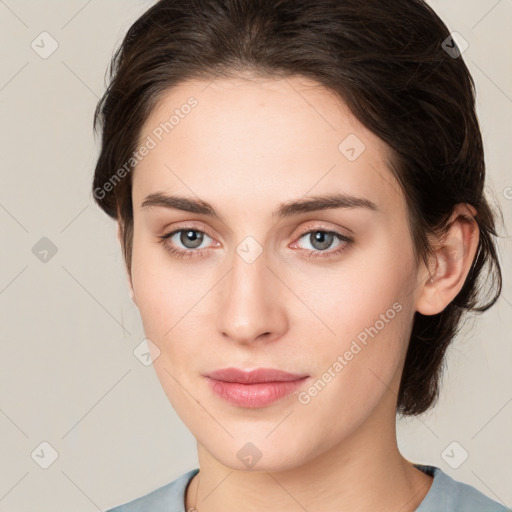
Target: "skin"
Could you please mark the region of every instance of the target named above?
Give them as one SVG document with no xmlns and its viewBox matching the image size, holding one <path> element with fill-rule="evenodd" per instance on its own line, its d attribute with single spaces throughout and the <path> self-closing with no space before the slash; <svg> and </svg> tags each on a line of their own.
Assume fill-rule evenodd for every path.
<svg viewBox="0 0 512 512">
<path fill-rule="evenodd" d="M 390 152 L 386 144 L 358 122 L 339 98 L 313 82 L 299 77 L 268 80 L 242 76 L 210 82 L 188 81 L 168 91 L 147 120 L 141 132 L 141 141 L 193 95 L 199 103 L 136 167 L 133 178 L 134 229 L 131 286 L 147 337 L 151 340 L 155 371 L 173 407 L 197 440 L 200 472 L 186 489 L 186 509 L 194 507 L 201 512 L 334 510 L 407 512 L 415 510 L 429 490 L 433 479 L 412 466 L 399 452 L 396 441 L 395 412 L 399 383 L 415 311 L 432 315 L 444 309 L 462 287 L 479 242 L 476 222 L 462 218 L 475 213 L 467 204 L 456 207 L 450 232 L 438 243 L 429 268 L 416 261 L 407 218 L 406 199 L 388 167 Z M 208 371 L 232 366 L 243 368 L 271 367 L 310 376 L 300 391 L 309 389 L 365 329 L 371 326 L 396 303 L 402 308 L 307 405 L 299 402 L 298 392 L 262 408 L 245 408 L 230 404 L 211 391 L 203 376 Z M 359 207 L 318 210 L 280 219 L 271 214 L 283 203 L 336 191 L 371 200 L 378 210 Z M 209 202 L 221 219 L 160 206 L 142 206 L 149 194 L 180 195 Z M 196 249 L 185 246 L 179 232 L 165 246 L 159 237 L 179 229 L 206 231 L 203 242 Z M 366 145 L 363 153 L 351 162 L 337 147 L 351 133 Z M 323 247 L 311 237 L 305 230 L 333 230 L 354 240 L 349 245 L 335 237 Z M 253 237 L 262 253 L 250 264 L 235 251 L 248 235 Z M 248 469 L 236 455 L 250 441 L 262 455 L 254 467 Z M 168 251 L 170 247 L 196 252 L 196 257 L 180 259 Z"/>
</svg>

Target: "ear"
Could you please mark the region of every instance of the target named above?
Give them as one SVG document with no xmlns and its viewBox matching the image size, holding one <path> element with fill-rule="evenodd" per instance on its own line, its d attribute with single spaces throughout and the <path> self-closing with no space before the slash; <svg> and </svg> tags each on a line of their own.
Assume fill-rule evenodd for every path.
<svg viewBox="0 0 512 512">
<path fill-rule="evenodd" d="M 134 295 L 133 286 L 131 278 L 131 276 L 128 272 L 128 271 L 125 264 L 126 275 L 127 273 L 127 279 L 129 287 L 129 295 L 131 300 L 137 305 L 136 300 Z M 122 247 L 123 244 L 122 233 L 122 226 L 120 221 L 117 221 L 117 238 Z"/>
<path fill-rule="evenodd" d="M 423 272 L 421 288 L 416 304 L 416 311 L 424 315 L 433 315 L 442 312 L 456 296 L 462 288 L 470 269 L 475 256 L 479 240 L 479 228 L 475 219 L 476 211 L 474 207 L 466 203 L 460 203 L 455 208 L 450 218 L 448 231 L 441 239 L 434 242 L 434 256 L 431 267 Z"/>
</svg>

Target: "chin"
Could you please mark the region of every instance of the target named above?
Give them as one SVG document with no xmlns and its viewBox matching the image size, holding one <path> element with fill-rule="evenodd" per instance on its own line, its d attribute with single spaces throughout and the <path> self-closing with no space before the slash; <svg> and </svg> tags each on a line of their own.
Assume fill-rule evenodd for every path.
<svg viewBox="0 0 512 512">
<path fill-rule="evenodd" d="M 298 467 L 322 453 L 323 449 L 319 446 L 308 446 L 311 442 L 310 435 L 305 432 L 305 436 L 297 437 L 297 433 L 282 431 L 279 437 L 275 431 L 269 438 L 265 439 L 270 429 L 265 428 L 265 433 L 257 432 L 252 435 L 237 435 L 231 438 L 226 434 L 224 442 L 212 444 L 211 432 L 204 433 L 206 443 L 202 444 L 201 440 L 196 437 L 205 450 L 209 452 L 211 456 L 227 467 L 235 471 L 248 471 L 255 472 L 259 471 L 274 472 L 288 471 Z"/>
</svg>

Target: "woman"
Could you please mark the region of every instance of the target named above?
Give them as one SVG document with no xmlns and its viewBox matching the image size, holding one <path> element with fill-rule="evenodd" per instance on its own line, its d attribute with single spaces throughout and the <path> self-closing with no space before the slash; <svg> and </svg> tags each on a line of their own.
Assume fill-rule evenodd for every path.
<svg viewBox="0 0 512 512">
<path fill-rule="evenodd" d="M 483 311 L 496 302 L 501 289 L 501 273 L 495 247 L 494 219 L 483 192 L 485 170 L 481 137 L 475 113 L 473 83 L 455 40 L 434 12 L 421 0 L 318 0 L 160 0 L 130 28 L 111 65 L 111 83 L 97 107 L 95 121 L 102 129 L 102 144 L 93 184 L 95 199 L 106 213 L 117 220 L 133 299 L 140 311 L 154 367 L 168 399 L 197 440 L 200 468 L 113 511 L 340 511 L 499 512 L 507 509 L 470 486 L 454 481 L 438 467 L 410 463 L 397 450 L 395 415 L 414 416 L 434 405 L 443 357 L 466 311 Z M 491 299 L 482 304 L 477 292 L 489 272 Z"/>
</svg>

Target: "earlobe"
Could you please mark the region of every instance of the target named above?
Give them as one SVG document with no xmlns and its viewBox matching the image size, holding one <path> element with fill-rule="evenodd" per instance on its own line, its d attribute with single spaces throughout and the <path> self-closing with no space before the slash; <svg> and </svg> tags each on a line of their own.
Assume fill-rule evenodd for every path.
<svg viewBox="0 0 512 512">
<path fill-rule="evenodd" d="M 129 282 L 129 295 L 131 300 L 137 305 L 136 300 L 134 294 L 133 287 L 130 281 Z"/>
<path fill-rule="evenodd" d="M 442 312 L 461 290 L 471 267 L 478 247 L 479 235 L 478 225 L 475 219 L 476 211 L 470 204 L 457 204 L 448 224 L 449 228 L 445 235 L 435 243 L 434 252 L 433 269 L 429 270 L 427 277 L 423 276 L 423 281 L 416 305 L 416 310 L 423 315 L 433 315 Z"/>
<path fill-rule="evenodd" d="M 117 221 L 117 237 L 118 241 L 122 246 L 122 229 L 121 222 L 119 221 Z"/>
<path fill-rule="evenodd" d="M 125 266 L 125 269 L 127 273 L 127 277 L 129 288 L 129 296 L 132 301 L 137 305 L 133 289 L 133 286 L 130 274 L 129 274 L 127 269 Z M 117 225 L 117 238 L 121 246 L 123 245 L 122 233 L 122 229 L 121 224 L 118 220 Z"/>
</svg>

